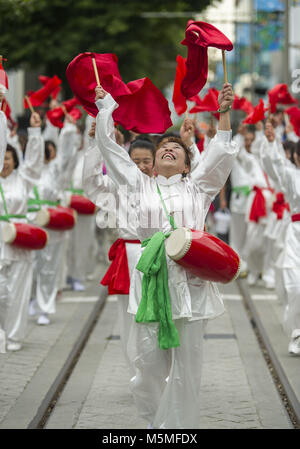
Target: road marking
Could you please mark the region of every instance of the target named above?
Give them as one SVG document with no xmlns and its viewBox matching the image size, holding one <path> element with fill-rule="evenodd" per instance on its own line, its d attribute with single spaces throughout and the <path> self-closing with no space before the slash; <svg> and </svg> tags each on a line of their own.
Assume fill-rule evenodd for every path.
<svg viewBox="0 0 300 449">
<path fill-rule="evenodd" d="M 110 302 L 116 302 L 118 299 L 117 295 L 110 295 L 107 297 L 107 301 Z"/>
<path fill-rule="evenodd" d="M 75 296 L 71 297 L 66 297 L 59 300 L 59 303 L 88 303 L 95 302 L 100 298 L 97 296 Z"/>
<path fill-rule="evenodd" d="M 252 294 L 251 297 L 251 299 L 256 301 L 257 300 L 278 300 L 278 298 L 276 294 Z M 238 294 L 221 294 L 223 300 L 242 300 L 242 295 Z"/>
</svg>

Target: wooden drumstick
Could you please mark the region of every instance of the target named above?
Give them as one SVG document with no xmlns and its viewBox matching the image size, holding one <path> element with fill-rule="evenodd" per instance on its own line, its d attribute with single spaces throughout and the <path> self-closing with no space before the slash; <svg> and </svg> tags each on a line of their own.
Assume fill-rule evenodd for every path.
<svg viewBox="0 0 300 449">
<path fill-rule="evenodd" d="M 25 98 L 28 105 L 30 109 L 31 113 L 34 113 L 35 111 L 28 96 L 26 94 Z"/>
<path fill-rule="evenodd" d="M 95 59 L 96 58 L 92 57 L 92 61 L 94 70 L 97 83 L 97 86 L 101 87 L 99 86 L 101 86 L 98 72 Z"/>
<path fill-rule="evenodd" d="M 224 82 L 227 83 L 228 83 L 227 72 L 226 65 L 225 50 L 222 50 L 222 60 L 223 64 L 224 78 Z"/>
</svg>

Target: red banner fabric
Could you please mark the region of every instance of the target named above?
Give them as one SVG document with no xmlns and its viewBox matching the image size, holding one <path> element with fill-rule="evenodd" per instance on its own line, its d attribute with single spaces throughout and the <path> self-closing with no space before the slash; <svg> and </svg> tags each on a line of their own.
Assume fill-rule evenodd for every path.
<svg viewBox="0 0 300 449">
<path fill-rule="evenodd" d="M 127 130 L 131 130 L 137 133 L 164 133 L 172 124 L 170 117 L 171 113 L 168 106 L 168 102 L 159 89 L 147 77 L 124 84 L 119 73 L 117 62 L 117 56 L 114 54 L 99 54 L 87 52 L 75 57 L 69 64 L 66 71 L 66 76 L 70 86 L 75 96 L 84 109 L 92 116 L 96 117 L 98 110 L 95 104 L 95 89 L 97 83 L 92 62 L 92 56 L 95 60 L 101 85 L 103 89 L 110 93 L 119 106 L 113 113 L 113 119 Z"/>
<path fill-rule="evenodd" d="M 29 99 L 33 107 L 36 107 L 41 105 L 50 95 L 61 83 L 62 82 L 56 75 L 52 78 L 50 78 L 50 80 L 46 83 L 44 87 L 33 93 L 29 96 Z M 25 98 L 24 100 L 24 108 L 29 108 L 29 106 Z"/>
<path fill-rule="evenodd" d="M 211 24 L 199 21 L 193 22 L 189 22 L 186 28 L 185 39 L 180 43 L 188 47 L 188 54 L 186 64 L 187 73 L 182 82 L 181 87 L 182 94 L 187 99 L 199 93 L 206 83 L 207 79 L 208 65 L 207 47 L 213 47 L 229 51 L 233 49 L 233 46 L 231 42 L 224 34 Z"/>
<path fill-rule="evenodd" d="M 253 111 L 249 113 L 245 119 L 244 118 L 243 123 L 250 124 L 254 124 L 264 119 L 265 119 L 265 111 L 268 109 L 264 107 L 264 103 L 262 99 L 260 99 L 258 105 L 254 107 Z"/>
</svg>

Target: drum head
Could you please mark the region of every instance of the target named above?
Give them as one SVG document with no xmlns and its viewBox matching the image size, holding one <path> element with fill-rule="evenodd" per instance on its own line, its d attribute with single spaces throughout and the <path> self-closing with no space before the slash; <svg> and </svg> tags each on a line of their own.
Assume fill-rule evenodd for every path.
<svg viewBox="0 0 300 449">
<path fill-rule="evenodd" d="M 40 226 L 46 226 L 49 222 L 50 218 L 50 214 L 47 209 L 45 209 L 41 208 L 37 214 L 35 219 L 36 223 Z"/>
<path fill-rule="evenodd" d="M 174 260 L 178 260 L 182 258 L 187 252 L 191 245 L 192 238 L 192 234 L 189 228 L 179 228 L 174 231 L 171 234 L 167 239 L 165 249 L 166 247 L 166 252 L 169 257 Z"/>
<path fill-rule="evenodd" d="M 11 243 L 15 240 L 16 236 L 16 228 L 13 223 L 7 223 L 3 226 L 2 233 L 2 237 L 4 242 L 7 243 Z"/>
</svg>

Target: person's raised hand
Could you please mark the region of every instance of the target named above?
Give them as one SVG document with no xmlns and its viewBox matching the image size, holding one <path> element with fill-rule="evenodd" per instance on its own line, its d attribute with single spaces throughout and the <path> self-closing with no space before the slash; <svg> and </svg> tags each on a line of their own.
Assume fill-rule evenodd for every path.
<svg viewBox="0 0 300 449">
<path fill-rule="evenodd" d="M 103 99 L 107 94 L 107 92 L 101 87 L 103 86 L 97 86 L 95 89 L 95 95 L 96 93 L 95 101 L 97 101 L 99 99 Z"/>
<path fill-rule="evenodd" d="M 233 95 L 232 85 L 229 83 L 224 83 L 223 88 L 220 92 L 218 98 L 218 100 L 220 111 L 223 111 L 231 107 L 233 103 L 234 99 L 234 93 Z"/>
<path fill-rule="evenodd" d="M 186 118 L 183 122 L 180 129 L 180 136 L 182 140 L 187 146 L 191 146 L 193 142 L 192 138 L 194 135 L 195 130 L 195 126 L 193 120 L 189 118 Z"/>
</svg>

